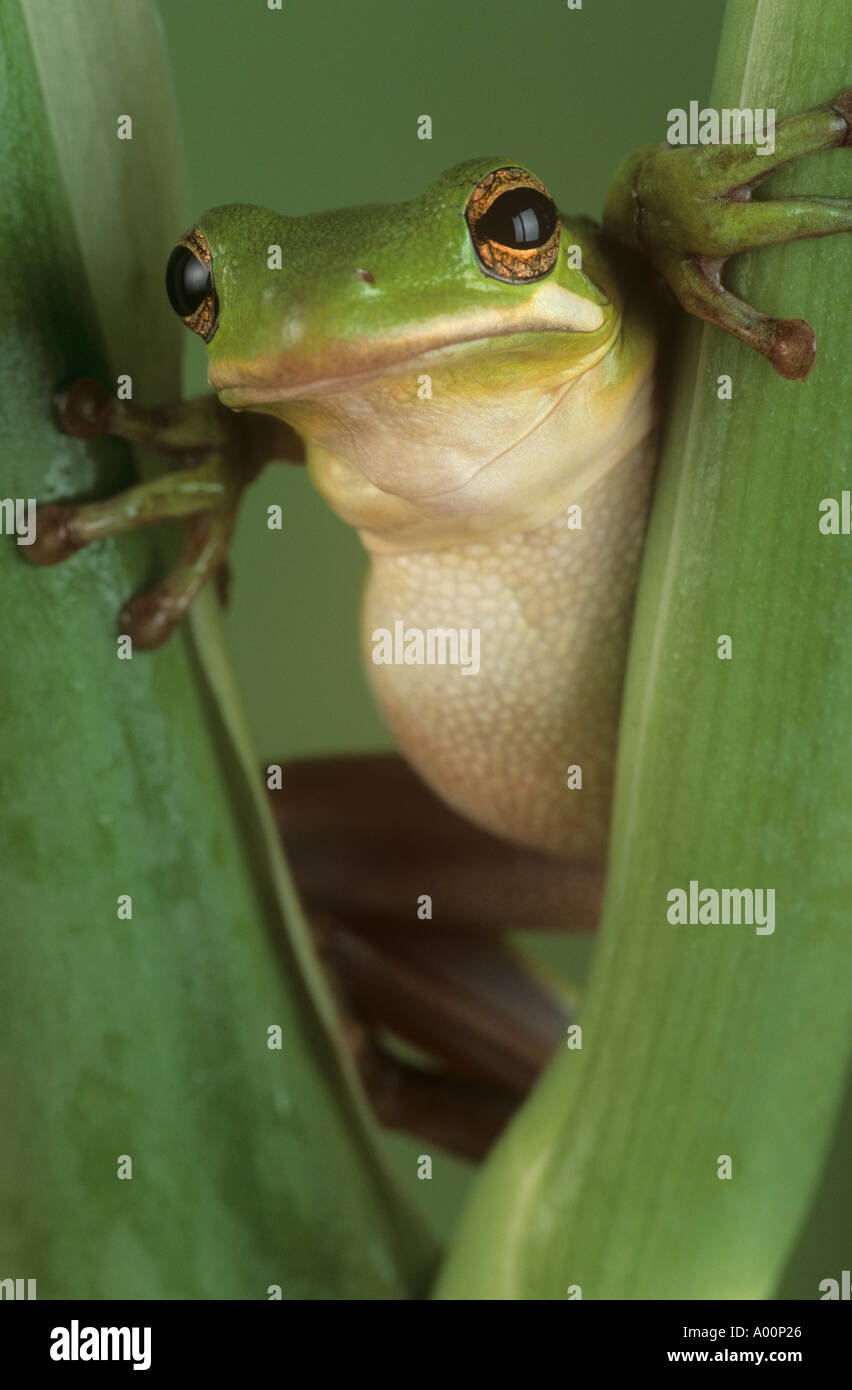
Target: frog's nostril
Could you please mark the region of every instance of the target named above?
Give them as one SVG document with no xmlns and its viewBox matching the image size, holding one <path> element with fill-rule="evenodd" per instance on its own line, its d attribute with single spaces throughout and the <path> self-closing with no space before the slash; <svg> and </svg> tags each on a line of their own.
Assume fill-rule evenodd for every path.
<svg viewBox="0 0 852 1390">
<path fill-rule="evenodd" d="M 367 283 L 373 285 L 376 283 L 372 274 L 368 269 L 359 268 L 355 270 L 356 276 Z"/>
</svg>

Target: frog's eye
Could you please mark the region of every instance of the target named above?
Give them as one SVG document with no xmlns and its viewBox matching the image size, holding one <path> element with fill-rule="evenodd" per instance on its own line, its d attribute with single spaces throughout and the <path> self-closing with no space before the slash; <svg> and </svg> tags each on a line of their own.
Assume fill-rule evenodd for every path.
<svg viewBox="0 0 852 1390">
<path fill-rule="evenodd" d="M 212 257 L 206 240 L 198 228 L 192 228 L 170 254 L 166 272 L 166 289 L 173 309 L 189 328 L 209 343 L 216 331 L 219 309 L 212 271 Z"/>
<path fill-rule="evenodd" d="M 558 257 L 560 230 L 559 214 L 554 201 L 543 186 L 525 170 L 514 166 L 493 171 L 480 183 L 468 200 L 466 218 L 476 255 L 484 271 L 495 278 L 512 282 L 522 282 L 542 278 L 552 270 Z"/>
</svg>

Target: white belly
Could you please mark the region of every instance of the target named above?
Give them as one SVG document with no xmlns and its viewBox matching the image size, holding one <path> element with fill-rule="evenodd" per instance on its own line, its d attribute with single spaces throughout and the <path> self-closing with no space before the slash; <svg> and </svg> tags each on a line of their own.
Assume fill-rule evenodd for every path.
<svg viewBox="0 0 852 1390">
<path fill-rule="evenodd" d="M 608 831 L 620 695 L 653 470 L 654 448 L 646 441 L 576 500 L 582 505 L 582 530 L 570 530 L 562 514 L 538 529 L 485 542 L 420 553 L 374 554 L 364 605 L 364 645 L 371 684 L 399 748 L 434 790 L 457 810 L 501 836 L 574 858 L 597 859 L 604 853 Z M 407 633 L 440 629 L 480 631 L 479 672 L 463 675 L 461 665 L 373 663 L 374 631 L 393 631 L 399 622 Z M 568 787 L 568 768 L 581 767 L 582 790 Z"/>
</svg>

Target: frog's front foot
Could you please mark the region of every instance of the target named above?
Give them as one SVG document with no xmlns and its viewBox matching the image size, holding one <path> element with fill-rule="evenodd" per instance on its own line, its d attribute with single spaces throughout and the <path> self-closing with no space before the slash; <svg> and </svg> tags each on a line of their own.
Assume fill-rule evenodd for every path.
<svg viewBox="0 0 852 1390">
<path fill-rule="evenodd" d="M 176 566 L 155 589 L 136 598 L 121 612 L 120 627 L 142 649 L 156 648 L 170 635 L 203 585 L 224 564 L 243 490 L 269 458 L 301 460 L 301 443 L 286 426 L 265 417 L 239 417 L 226 410 L 212 395 L 165 408 L 150 409 L 116 399 L 97 381 L 84 377 L 58 393 L 54 401 L 58 426 L 66 433 L 83 439 L 111 433 L 139 446 L 176 457 L 181 467 L 107 500 L 80 505 L 54 504 L 37 507 L 35 543 L 26 548 L 26 557 L 35 565 L 51 565 L 66 560 L 83 547 L 99 539 L 166 520 L 189 519 L 186 548 Z"/>
<path fill-rule="evenodd" d="M 698 147 L 647 146 L 635 152 L 618 171 L 604 211 L 604 229 L 642 254 L 657 268 L 687 311 L 724 329 L 766 357 L 776 371 L 785 378 L 803 380 L 814 365 L 817 341 L 809 324 L 801 319 L 784 320 L 764 315 L 729 292 L 720 282 L 725 261 L 733 254 L 801 238 L 820 237 L 852 228 L 852 200 L 802 196 L 753 203 L 752 192 L 767 175 L 807 154 L 852 145 L 852 92 L 849 88 L 834 101 L 777 124 L 773 152 L 738 143 Z"/>
</svg>

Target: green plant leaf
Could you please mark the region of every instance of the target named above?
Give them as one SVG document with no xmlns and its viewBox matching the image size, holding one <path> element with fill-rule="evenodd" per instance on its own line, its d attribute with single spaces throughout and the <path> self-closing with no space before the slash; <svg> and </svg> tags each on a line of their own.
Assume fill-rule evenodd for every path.
<svg viewBox="0 0 852 1390">
<path fill-rule="evenodd" d="M 751 254 L 735 263 L 732 286 L 750 302 L 780 316 L 809 318 L 820 341 L 817 368 L 805 385 L 777 379 L 763 360 L 716 330 L 693 323 L 685 330 L 638 602 L 622 726 L 612 858 L 601 939 L 583 1017 L 583 1048 L 556 1059 L 481 1175 L 439 1284 L 441 1297 L 560 1299 L 576 1284 L 586 1299 L 770 1298 L 820 1176 L 850 1054 L 852 788 L 849 780 L 852 653 L 847 623 L 852 587 L 848 537 L 821 535 L 819 503 L 848 489 L 848 312 L 836 286 L 850 283 L 850 238 L 835 237 Z M 777 108 L 779 118 L 833 98 L 847 83 L 848 14 L 844 0 L 733 0 L 727 13 L 712 106 Z M 776 932 L 758 936 L 752 927 L 669 926 L 667 893 L 693 880 L 703 887 L 775 888 Z M 848 154 L 835 152 L 806 160 L 766 183 L 766 197 L 790 191 L 839 196 L 848 188 Z M 716 659 L 718 635 L 733 639 L 733 661 Z M 717 399 L 717 377 L 732 376 L 733 400 Z M 716 1177 L 721 1154 L 732 1157 L 731 1180 Z"/>
<path fill-rule="evenodd" d="M 359 1090 L 333 1036 L 334 1012 L 313 958 L 269 820 L 209 595 L 189 630 L 155 654 L 117 660 L 114 629 L 122 602 L 157 576 L 152 538 L 139 533 L 95 547 L 49 572 L 26 566 L 11 536 L 0 543 L 4 603 L 0 886 L 3 944 L 0 983 L 0 1275 L 36 1279 L 39 1298 L 266 1298 L 269 1285 L 280 1285 L 285 1298 L 405 1297 L 420 1289 L 434 1259 L 432 1247 L 389 1179 Z M 134 396 L 155 404 L 179 395 L 179 329 L 166 306 L 161 275 L 170 248 L 185 226 L 173 104 L 153 13 L 146 0 L 0 0 L 0 461 L 2 497 L 44 499 L 114 492 L 133 477 L 129 453 L 113 439 L 86 444 L 60 436 L 50 419 L 52 391 L 76 375 L 133 376 Z M 117 118 L 132 117 L 133 140 L 117 139 Z M 272 1024 L 284 1030 L 280 1052 L 266 1046 Z M 132 920 L 118 919 L 118 896 L 132 898 Z M 117 1177 L 120 1155 L 132 1158 L 132 1180 Z"/>
</svg>

